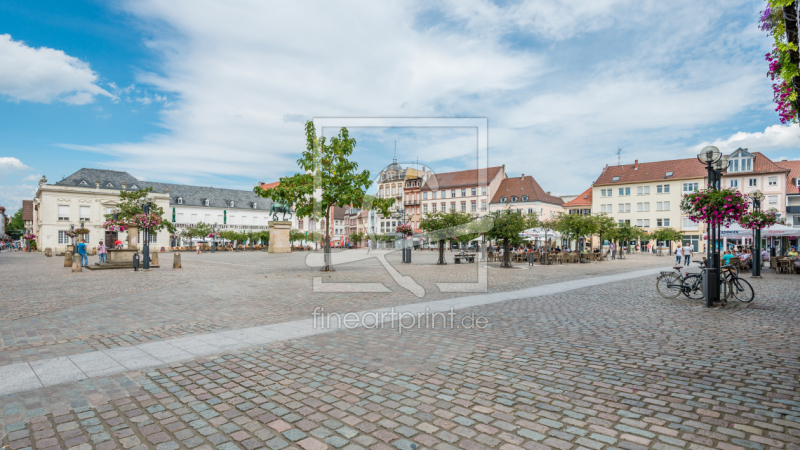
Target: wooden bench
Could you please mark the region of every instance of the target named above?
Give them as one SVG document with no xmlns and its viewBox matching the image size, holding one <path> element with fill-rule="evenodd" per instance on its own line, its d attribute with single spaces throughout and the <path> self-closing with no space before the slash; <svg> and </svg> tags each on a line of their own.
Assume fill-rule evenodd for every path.
<svg viewBox="0 0 800 450">
<path fill-rule="evenodd" d="M 461 254 L 457 255 L 454 255 L 454 263 L 457 264 L 461 264 L 462 262 L 463 261 L 467 263 L 474 263 L 476 254 Z"/>
</svg>

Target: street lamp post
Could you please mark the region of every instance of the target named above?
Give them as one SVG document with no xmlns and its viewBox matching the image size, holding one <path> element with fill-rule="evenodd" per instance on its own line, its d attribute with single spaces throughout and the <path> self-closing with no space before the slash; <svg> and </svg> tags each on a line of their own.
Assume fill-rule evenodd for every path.
<svg viewBox="0 0 800 450">
<path fill-rule="evenodd" d="M 707 256 L 707 263 L 703 282 L 705 287 L 706 307 L 711 308 L 719 298 L 720 273 L 719 272 L 719 255 L 716 243 L 718 230 L 719 227 L 711 222 L 707 222 L 707 244 L 706 248 Z M 710 189 L 718 189 L 718 175 L 722 169 L 718 173 L 717 169 L 722 167 L 722 156 L 718 148 L 711 146 L 707 146 L 701 150 L 697 157 L 700 162 L 706 165 Z M 727 166 L 727 158 L 725 162 Z"/>
<path fill-rule="evenodd" d="M 149 232 L 146 228 L 142 230 L 143 244 L 143 270 L 149 270 L 150 266 L 149 243 Z M 141 205 L 143 214 L 149 214 L 151 205 L 154 199 L 150 197 L 144 197 L 139 199 L 139 204 Z"/>
<path fill-rule="evenodd" d="M 71 238 L 73 250 L 72 250 L 74 255 L 75 254 L 77 250 L 76 247 L 76 235 L 73 235 Z M 75 229 L 75 225 L 71 223 L 70 226 L 71 231 L 74 231 Z"/>
<path fill-rule="evenodd" d="M 403 235 L 402 240 L 402 245 L 401 249 L 402 253 L 402 262 L 407 263 L 411 263 L 411 250 L 406 244 L 406 237 L 407 236 Z M 400 220 L 402 225 L 406 223 L 406 218 L 405 209 L 398 208 L 392 216 Z"/>
<path fill-rule="evenodd" d="M 761 229 L 756 227 L 753 231 L 754 241 L 754 249 L 752 271 L 752 278 L 761 278 L 761 266 L 762 262 L 761 255 Z M 761 202 L 764 197 L 763 193 L 757 189 L 749 194 L 753 202 L 753 211 L 760 211 L 761 207 Z"/>
<path fill-rule="evenodd" d="M 211 251 L 213 254 L 216 250 L 216 236 L 217 224 L 216 221 L 213 225 L 212 230 L 212 244 Z"/>
</svg>

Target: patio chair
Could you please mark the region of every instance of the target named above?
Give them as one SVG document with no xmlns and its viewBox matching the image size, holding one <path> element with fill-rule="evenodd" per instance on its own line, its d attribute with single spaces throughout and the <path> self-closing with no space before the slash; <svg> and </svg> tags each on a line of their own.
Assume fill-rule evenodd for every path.
<svg viewBox="0 0 800 450">
<path fill-rule="evenodd" d="M 791 261 L 788 257 L 783 259 L 779 259 L 778 261 L 779 273 L 784 273 L 788 274 L 791 273 Z"/>
</svg>

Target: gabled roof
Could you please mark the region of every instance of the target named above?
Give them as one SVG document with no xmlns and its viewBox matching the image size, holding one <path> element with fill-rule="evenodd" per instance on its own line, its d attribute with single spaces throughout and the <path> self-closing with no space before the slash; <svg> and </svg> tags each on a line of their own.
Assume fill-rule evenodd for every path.
<svg viewBox="0 0 800 450">
<path fill-rule="evenodd" d="M 277 182 L 267 183 L 260 183 L 261 188 L 266 190 L 267 189 L 273 188 L 278 186 L 280 182 L 278 180 Z"/>
<path fill-rule="evenodd" d="M 487 185 L 504 170 L 504 166 L 498 166 L 482 169 L 478 169 L 441 173 L 434 173 L 420 189 L 426 191 L 462 187 L 477 186 L 479 182 L 485 180 Z"/>
<path fill-rule="evenodd" d="M 569 202 L 568 202 L 563 205 L 564 208 L 577 207 L 591 207 L 592 203 L 592 187 L 591 187 Z"/>
<path fill-rule="evenodd" d="M 34 208 L 32 200 L 22 200 L 22 221 L 33 221 L 33 212 Z"/>
<path fill-rule="evenodd" d="M 514 203 L 523 202 L 522 196 L 528 196 L 528 202 L 535 202 L 537 201 L 554 204 L 560 206 L 564 203 L 561 198 L 547 194 L 536 181 L 532 176 L 505 178 L 501 183 L 490 203 L 501 203 L 500 198 L 506 197 L 508 203 L 510 196 L 517 196 L 518 200 Z"/>
<path fill-rule="evenodd" d="M 334 220 L 343 220 L 344 218 L 345 212 L 345 208 L 344 208 L 334 205 L 333 208 L 333 216 Z"/>
<path fill-rule="evenodd" d="M 206 198 L 210 201 L 208 207 L 223 208 L 230 208 L 230 201 L 234 202 L 234 209 L 244 209 L 269 210 L 272 201 L 258 196 L 252 191 L 153 182 L 139 180 L 126 172 L 98 169 L 83 168 L 54 184 L 58 186 L 66 186 L 95 189 L 95 181 L 100 181 L 100 190 L 120 190 L 124 181 L 127 191 L 152 187 L 154 193 L 165 193 L 169 188 L 170 205 L 178 205 L 178 198 L 182 199 L 181 206 L 193 206 L 204 207 Z M 254 203 L 257 208 L 252 208 Z"/>
<path fill-rule="evenodd" d="M 789 169 L 790 171 L 788 178 L 787 189 L 787 194 L 800 194 L 800 190 L 798 188 L 796 179 L 800 179 L 800 160 L 796 160 L 792 161 L 780 161 L 775 164 L 785 169 Z"/>
<path fill-rule="evenodd" d="M 595 182 L 594 186 L 656 181 L 674 179 L 701 178 L 707 175 L 706 167 L 696 158 L 682 159 L 621 165 L 607 167 Z"/>
<path fill-rule="evenodd" d="M 759 152 L 749 152 L 745 149 L 740 148 L 731 155 L 741 151 L 745 153 L 750 154 L 754 157 L 753 162 L 753 170 L 748 172 L 731 172 L 725 171 L 725 175 L 736 176 L 759 173 L 788 172 L 789 170 L 777 164 L 761 153 Z"/>
</svg>

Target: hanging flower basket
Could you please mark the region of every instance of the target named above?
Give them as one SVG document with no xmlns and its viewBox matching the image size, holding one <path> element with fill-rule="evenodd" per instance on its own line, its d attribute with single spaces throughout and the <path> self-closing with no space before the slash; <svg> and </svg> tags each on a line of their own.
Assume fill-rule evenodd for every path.
<svg viewBox="0 0 800 450">
<path fill-rule="evenodd" d="M 739 219 L 739 223 L 743 228 L 752 229 L 763 229 L 778 223 L 778 219 L 776 214 L 771 212 L 753 211 L 744 215 Z"/>
<path fill-rule="evenodd" d="M 134 215 L 130 218 L 130 222 L 136 225 L 140 228 L 146 230 L 151 230 L 156 229 L 160 227 L 162 223 L 162 218 L 155 214 L 149 213 L 147 214 L 142 213 Z"/>
<path fill-rule="evenodd" d="M 209 233 L 207 237 L 210 238 L 218 238 L 220 237 L 220 233 L 218 232 L 214 233 L 214 232 L 210 233 Z"/>
<path fill-rule="evenodd" d="M 746 197 L 738 191 L 730 189 L 717 190 L 710 187 L 692 194 L 684 195 L 681 205 L 682 212 L 688 216 L 690 220 L 696 223 L 702 222 L 715 225 L 727 226 L 734 222 L 738 222 L 747 212 L 749 208 L 749 203 Z"/>
<path fill-rule="evenodd" d="M 127 223 L 120 220 L 109 219 L 102 224 L 103 228 L 110 231 L 118 232 L 122 232 L 126 231 L 128 227 Z"/>
<path fill-rule="evenodd" d="M 396 232 L 405 236 L 409 236 L 413 234 L 413 229 L 410 224 L 401 224 L 396 227 Z"/>
<path fill-rule="evenodd" d="M 27 233 L 23 235 L 22 238 L 26 240 L 31 240 L 36 239 L 36 236 L 33 234 Z"/>
</svg>

